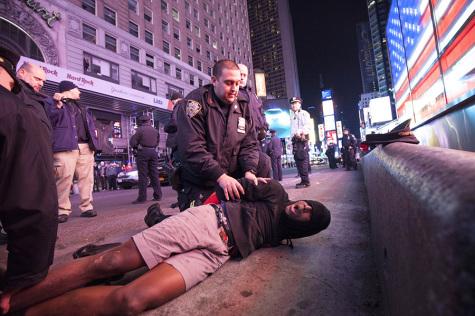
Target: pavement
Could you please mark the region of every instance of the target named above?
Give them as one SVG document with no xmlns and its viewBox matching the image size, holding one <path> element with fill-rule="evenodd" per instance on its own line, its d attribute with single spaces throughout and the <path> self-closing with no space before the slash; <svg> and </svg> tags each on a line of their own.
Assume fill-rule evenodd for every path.
<svg viewBox="0 0 475 316">
<path fill-rule="evenodd" d="M 286 169 L 282 183 L 292 199 L 316 199 L 326 205 L 332 214 L 332 220 L 328 229 L 315 236 L 293 241 L 294 248 L 283 246 L 256 251 L 244 260 L 231 260 L 213 275 L 180 297 L 159 308 L 143 313 L 143 315 L 207 315 L 211 314 L 230 315 L 382 315 L 381 293 L 371 249 L 369 220 L 367 196 L 361 171 L 330 170 L 325 166 L 314 166 L 310 176 L 311 186 L 303 189 L 295 189 L 295 184 L 299 182 L 295 169 Z M 152 201 L 134 206 L 130 203 L 137 197 L 137 189 L 94 192 L 94 207 L 98 214 L 96 218 L 81 218 L 77 209 L 78 197 L 72 196 L 73 212 L 67 223 L 60 224 L 55 253 L 54 265 L 72 260 L 72 253 L 81 246 L 90 243 L 105 243 L 125 241 L 138 232 L 146 228 L 143 218 Z M 165 213 L 173 214 L 179 210 L 168 208 L 176 199 L 176 194 L 170 186 L 162 187 L 164 197 L 160 203 Z M 0 267 L 6 266 L 6 246 L 0 246 Z M 152 192 L 150 188 L 148 195 L 151 200 Z"/>
</svg>

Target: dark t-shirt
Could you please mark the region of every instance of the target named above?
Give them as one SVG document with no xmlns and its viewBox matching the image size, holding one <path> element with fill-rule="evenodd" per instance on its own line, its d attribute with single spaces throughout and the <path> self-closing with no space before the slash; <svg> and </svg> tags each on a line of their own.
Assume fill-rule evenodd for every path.
<svg viewBox="0 0 475 316">
<path fill-rule="evenodd" d="M 78 143 L 88 143 L 89 141 L 89 137 L 87 133 L 87 131 L 85 119 L 84 115 L 82 114 L 82 110 L 79 105 L 79 104 L 75 102 L 71 102 L 72 110 L 74 114 L 78 139 Z"/>
</svg>

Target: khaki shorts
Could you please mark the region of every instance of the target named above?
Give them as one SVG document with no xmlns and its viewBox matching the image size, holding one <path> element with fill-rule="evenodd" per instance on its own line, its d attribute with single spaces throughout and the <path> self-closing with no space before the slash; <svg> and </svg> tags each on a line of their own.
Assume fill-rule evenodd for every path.
<svg viewBox="0 0 475 316">
<path fill-rule="evenodd" d="M 158 224 L 134 236 L 133 239 L 140 253 L 150 270 L 161 262 L 165 262 L 173 266 L 184 278 L 187 290 L 203 280 L 218 269 L 230 258 L 227 247 L 219 236 L 217 218 L 214 208 L 208 205 L 199 206 L 191 208 L 186 211 L 170 217 Z"/>
</svg>

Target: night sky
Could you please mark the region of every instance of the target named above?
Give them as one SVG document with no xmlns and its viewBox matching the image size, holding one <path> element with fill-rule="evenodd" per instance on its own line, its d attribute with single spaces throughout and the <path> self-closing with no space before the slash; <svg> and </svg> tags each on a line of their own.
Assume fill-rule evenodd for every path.
<svg viewBox="0 0 475 316">
<path fill-rule="evenodd" d="M 341 119 L 344 126 L 349 127 L 352 133 L 359 137 L 359 122 L 357 106 L 362 90 L 356 36 L 356 23 L 368 21 L 368 14 L 365 0 L 289 0 L 293 23 L 301 96 L 304 100 L 303 107 L 315 106 L 317 107 L 308 109 L 313 118 L 317 115 L 318 123 L 323 123 L 323 118 L 321 113 L 320 74 L 322 74 L 325 89 L 332 89 L 334 102 L 338 113 L 336 119 Z"/>
</svg>

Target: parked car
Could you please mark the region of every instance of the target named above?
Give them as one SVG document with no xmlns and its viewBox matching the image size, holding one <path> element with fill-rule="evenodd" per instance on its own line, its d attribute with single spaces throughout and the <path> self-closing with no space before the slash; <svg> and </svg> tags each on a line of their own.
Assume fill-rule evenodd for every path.
<svg viewBox="0 0 475 316">
<path fill-rule="evenodd" d="M 138 185 L 138 170 L 134 168 L 134 169 L 126 172 L 124 171 L 120 172 L 117 177 L 117 182 L 118 186 L 122 189 L 130 189 Z M 170 175 L 171 177 L 170 171 L 167 167 L 164 162 L 160 162 L 158 167 L 160 184 L 163 185 L 170 185 Z M 148 185 L 150 185 L 150 179 L 149 181 Z"/>
</svg>

